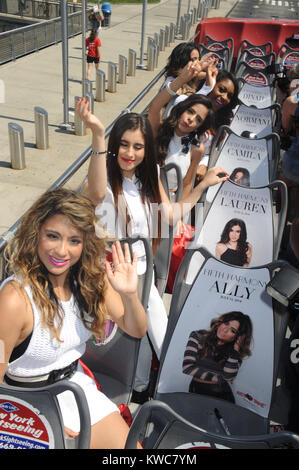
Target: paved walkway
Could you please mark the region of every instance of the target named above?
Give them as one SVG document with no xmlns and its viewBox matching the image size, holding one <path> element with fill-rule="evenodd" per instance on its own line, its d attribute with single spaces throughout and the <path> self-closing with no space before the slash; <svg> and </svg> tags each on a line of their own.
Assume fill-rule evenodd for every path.
<svg viewBox="0 0 299 470">
<path fill-rule="evenodd" d="M 65 131 L 58 127 L 63 121 L 62 49 L 61 44 L 55 45 L 1 66 L 0 77 L 5 86 L 5 102 L 0 105 L 0 235 L 15 223 L 32 204 L 36 198 L 51 186 L 57 179 L 82 153 L 90 144 L 90 135 L 80 137 L 75 135 L 73 130 Z M 127 57 L 129 48 L 136 50 L 138 65 L 140 52 L 142 16 L 142 5 L 112 5 L 111 27 L 101 29 L 100 36 L 102 43 L 102 57 L 101 68 L 107 76 L 107 65 L 109 61 L 118 63 L 119 53 Z M 135 77 L 127 77 L 127 84 L 117 84 L 117 93 L 106 93 L 106 101 L 101 103 L 95 102 L 95 112 L 107 127 L 165 65 L 173 47 L 180 42 L 180 38 L 160 53 L 158 68 L 153 72 L 137 69 Z M 176 23 L 178 0 L 161 0 L 160 4 L 148 5 L 146 17 L 146 36 L 144 48 L 145 53 L 147 46 L 147 38 L 171 23 Z M 69 100 L 70 108 L 74 107 L 74 97 L 81 94 L 82 60 L 82 38 L 81 35 L 69 40 Z M 22 126 L 24 131 L 26 170 L 13 170 L 10 166 L 8 122 L 14 122 Z M 38 150 L 35 146 L 34 106 L 40 106 L 48 112 L 50 149 Z M 226 16 L 236 2 L 235 0 L 221 0 L 220 8 L 209 12 L 209 17 L 218 16 Z M 87 162 L 78 173 L 69 181 L 68 186 L 76 189 L 87 172 Z M 181 16 L 187 11 L 187 2 L 182 2 Z M 191 0 L 191 8 L 197 7 L 197 1 Z M 194 34 L 196 23 L 190 30 L 190 38 Z M 95 71 L 90 79 L 95 80 Z M 152 92 L 157 92 L 158 84 Z"/>
</svg>

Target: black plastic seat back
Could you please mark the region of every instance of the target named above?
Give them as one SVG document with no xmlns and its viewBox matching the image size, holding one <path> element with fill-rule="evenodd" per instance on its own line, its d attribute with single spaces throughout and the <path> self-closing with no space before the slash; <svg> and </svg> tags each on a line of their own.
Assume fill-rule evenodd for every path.
<svg viewBox="0 0 299 470">
<path fill-rule="evenodd" d="M 252 187 L 264 186 L 277 179 L 277 170 L 280 157 L 280 140 L 278 134 L 272 133 L 262 138 L 252 139 L 240 136 L 236 134 L 227 126 L 221 126 L 218 130 L 216 135 L 212 143 L 209 162 L 209 167 L 218 166 L 225 168 L 230 175 L 232 181 L 245 186 Z M 215 192 L 217 188 L 214 189 L 209 192 Z"/>
<path fill-rule="evenodd" d="M 283 44 L 279 50 L 277 56 L 277 62 L 287 69 L 290 69 L 296 66 L 299 62 L 299 51 L 298 49 L 294 49 L 286 44 Z"/>
<path fill-rule="evenodd" d="M 252 43 L 245 39 L 243 39 L 240 44 L 237 56 L 237 64 L 239 61 L 239 59 L 241 55 L 245 49 L 252 54 L 258 57 L 263 56 L 264 56 L 273 52 L 273 47 L 271 42 L 270 41 L 263 44 L 261 44 L 257 45 Z"/>
<path fill-rule="evenodd" d="M 202 44 L 206 47 L 207 47 L 211 50 L 219 50 L 225 47 L 228 47 L 233 55 L 234 47 L 234 41 L 232 37 L 230 37 L 224 40 L 219 41 L 221 40 L 214 39 L 210 36 L 209 35 L 205 35 L 202 39 L 201 44 Z"/>
<path fill-rule="evenodd" d="M 118 405 L 123 403 L 128 404 L 132 395 L 140 343 L 140 339 L 134 338 L 128 335 L 115 325 L 109 341 L 109 339 L 103 343 L 96 343 L 92 339 L 87 342 L 86 352 L 81 359 L 93 373 L 100 385 L 104 394 Z M 136 242 L 144 244 L 146 256 L 146 269 L 145 273 L 139 275 L 139 283 L 138 285 L 139 297 L 146 311 L 152 280 L 153 264 L 151 247 L 148 239 L 137 238 L 121 239 L 121 243 L 128 242 L 133 250 Z"/>
<path fill-rule="evenodd" d="M 251 106 L 247 106 L 241 103 L 236 109 L 234 116 L 230 125 L 231 130 L 240 136 L 249 137 L 265 137 L 273 132 L 279 134 L 281 126 L 281 108 L 277 103 L 265 108 L 258 108 Z"/>
<path fill-rule="evenodd" d="M 211 58 L 217 58 L 219 62 L 219 68 L 221 69 L 230 70 L 230 62 L 231 60 L 230 49 L 226 46 L 216 51 L 214 49 L 213 51 L 209 48 L 201 44 L 199 44 L 200 54 L 201 57 L 205 56 L 205 55 L 210 53 L 213 52 Z"/>
<path fill-rule="evenodd" d="M 167 403 L 187 420 L 211 432 L 221 432 L 221 421 L 217 417 L 218 411 L 232 435 L 265 434 L 269 432 L 270 418 L 285 425 L 288 411 L 288 402 L 282 403 L 277 393 L 277 380 L 283 369 L 280 363 L 289 316 L 287 309 L 270 297 L 265 289 L 275 271 L 282 264 L 278 262 L 254 268 L 243 268 L 225 263 L 215 258 L 203 248 L 188 250 L 177 273 L 169 315 L 168 327 L 161 356 L 161 362 L 154 398 Z M 247 336 L 249 353 L 243 360 L 233 379 L 227 383 L 225 394 L 213 395 L 214 391 L 190 392 L 189 388 L 193 378 L 186 369 L 183 373 L 183 362 L 186 357 L 189 361 L 187 345 L 192 332 L 209 331 L 212 327 L 212 320 L 221 321 L 221 316 L 232 311 L 237 311 L 250 318 L 252 329 L 252 336 Z M 205 374 L 213 374 L 217 367 L 214 360 L 208 360 L 193 365 L 206 370 Z M 199 368 L 198 377 L 203 377 L 204 372 Z M 277 411 L 280 402 L 279 422 Z"/>
<path fill-rule="evenodd" d="M 205 35 L 202 40 L 201 44 L 206 48 L 213 52 L 217 52 L 222 50 L 223 49 L 228 48 L 229 50 L 229 59 L 227 65 L 229 71 L 231 68 L 234 52 L 234 41 L 231 37 L 221 41 L 214 39 L 208 35 Z"/>
<path fill-rule="evenodd" d="M 276 63 L 275 62 L 276 57 L 274 52 L 268 53 L 270 54 L 262 55 L 258 56 L 250 52 L 249 50 L 245 49 L 241 54 L 235 68 L 235 74 L 237 71 L 237 67 L 238 69 L 239 64 L 243 62 L 248 64 L 250 67 L 260 69 L 264 69 L 272 64 Z"/>
<path fill-rule="evenodd" d="M 136 449 L 136 443 L 142 441 L 144 449 L 183 449 L 187 450 L 204 449 L 272 449 L 299 448 L 299 437 L 295 434 L 287 432 L 283 432 L 275 434 L 265 434 L 253 436 L 225 436 L 222 434 L 209 432 L 193 424 L 165 403 L 157 400 L 152 400 L 141 407 L 138 412 L 130 429 L 126 444 L 126 449 Z M 194 454 L 181 455 L 185 459 L 185 463 L 195 463 Z M 150 436 L 145 439 L 144 436 L 147 428 L 151 427 Z M 155 463 L 155 454 L 151 457 Z"/>
<path fill-rule="evenodd" d="M 266 108 L 276 103 L 276 94 L 275 87 L 271 85 L 256 85 L 245 81 L 244 78 L 238 78 L 239 88 L 239 92 L 238 96 L 240 103 L 249 106 L 254 106 L 258 108 Z"/>
<path fill-rule="evenodd" d="M 248 267 L 254 267 L 270 263 L 278 258 L 286 218 L 287 206 L 287 187 L 282 181 L 278 180 L 262 187 L 251 187 L 241 186 L 231 181 L 224 182 L 217 188 L 212 187 L 206 192 L 201 221 L 199 215 L 195 221 L 195 234 L 191 247 L 205 247 L 212 255 L 216 255 L 217 244 L 220 240 L 222 234 L 227 228 L 230 221 L 236 220 L 242 228 L 242 235 L 251 246 L 251 256 Z"/>
<path fill-rule="evenodd" d="M 238 63 L 235 74 L 236 78 L 242 78 L 248 83 L 256 85 L 261 86 L 271 85 L 274 79 L 274 74 L 270 74 L 268 67 L 260 68 L 250 66 L 248 63 L 243 61 Z"/>
<path fill-rule="evenodd" d="M 166 288 L 170 263 L 171 259 L 175 228 L 167 223 L 162 222 L 162 237 L 154 258 L 155 276 L 155 280 L 156 286 L 160 295 L 163 296 Z M 180 201 L 182 194 L 182 176 L 180 168 L 176 165 L 171 163 L 160 168 L 160 175 L 161 181 L 167 194 L 170 199 L 174 196 L 174 202 Z M 171 170 L 176 172 L 178 184 L 178 188 L 174 195 L 171 194 L 169 190 L 167 179 L 167 173 Z"/>
<path fill-rule="evenodd" d="M 64 427 L 62 417 L 56 396 L 61 393 L 69 390 L 74 394 L 78 408 L 80 419 L 80 435 L 75 439 L 76 448 L 85 449 L 89 448 L 90 438 L 90 430 L 91 426 L 88 405 L 83 390 L 76 384 L 70 381 L 64 380 L 46 387 L 36 388 L 26 388 L 14 387 L 4 384 L 0 385 L 0 416 L 1 420 L 0 429 L 1 443 L 0 447 L 3 449 L 15 449 L 19 448 L 28 449 L 62 449 L 66 448 L 66 444 L 64 434 Z"/>
</svg>

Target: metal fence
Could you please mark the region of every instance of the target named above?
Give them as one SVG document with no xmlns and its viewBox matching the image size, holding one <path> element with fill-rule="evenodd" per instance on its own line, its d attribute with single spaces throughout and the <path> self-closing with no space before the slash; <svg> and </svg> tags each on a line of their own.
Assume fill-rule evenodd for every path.
<svg viewBox="0 0 299 470">
<path fill-rule="evenodd" d="M 0 64 L 10 61 L 25 55 L 39 50 L 50 45 L 56 44 L 62 40 L 61 18 L 54 18 L 54 19 L 46 21 L 0 33 Z M 71 37 L 81 33 L 82 31 L 82 12 L 80 11 L 68 15 L 68 36 Z"/>
<path fill-rule="evenodd" d="M 0 0 L 0 13 L 6 13 L 12 15 L 16 15 L 24 17 L 29 17 L 43 19 L 47 20 L 61 16 L 60 9 L 60 1 L 33 0 Z M 75 12 L 81 10 L 81 4 L 72 3 L 68 3 L 68 13 L 70 14 Z"/>
</svg>

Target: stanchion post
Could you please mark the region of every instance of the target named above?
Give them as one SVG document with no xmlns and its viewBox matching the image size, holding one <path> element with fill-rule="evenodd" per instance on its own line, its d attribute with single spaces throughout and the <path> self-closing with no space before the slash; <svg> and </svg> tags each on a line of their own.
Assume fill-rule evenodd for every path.
<svg viewBox="0 0 299 470">
<path fill-rule="evenodd" d="M 165 49 L 165 31 L 164 29 L 160 29 L 159 44 L 159 49 L 160 51 L 164 51 Z"/>
<path fill-rule="evenodd" d="M 158 33 L 154 33 L 154 39 L 155 43 L 158 47 L 159 49 L 159 34 Z"/>
<path fill-rule="evenodd" d="M 136 51 L 132 50 L 134 49 L 129 49 L 128 67 L 128 76 L 135 76 L 136 74 Z"/>
<path fill-rule="evenodd" d="M 25 168 L 25 158 L 24 137 L 23 128 L 19 125 L 15 123 L 11 122 L 9 124 L 8 122 L 9 144 L 10 148 L 11 166 L 14 170 L 15 169 L 21 170 Z"/>
<path fill-rule="evenodd" d="M 92 94 L 92 82 L 90 80 L 86 79 L 85 80 L 85 91 Z"/>
<path fill-rule="evenodd" d="M 98 69 L 96 72 L 96 98 L 95 96 L 96 101 L 103 102 L 105 101 L 105 73 L 101 70 Z"/>
<path fill-rule="evenodd" d="M 115 63 L 111 62 L 109 62 L 108 65 L 108 82 L 107 91 L 113 93 L 115 93 L 117 90 L 117 66 Z"/>
<path fill-rule="evenodd" d="M 157 68 L 158 66 L 159 50 L 159 49 L 158 45 L 154 43 L 153 45 L 154 51 L 154 68 Z"/>
<path fill-rule="evenodd" d="M 150 48 L 150 47 L 154 45 L 155 42 L 153 38 L 149 37 L 148 36 L 147 51 L 147 60 L 149 60 Z"/>
<path fill-rule="evenodd" d="M 91 113 L 94 113 L 94 97 L 92 93 L 88 92 L 86 92 L 85 97 L 88 101 L 89 105 L 89 110 L 90 108 Z"/>
<path fill-rule="evenodd" d="M 49 138 L 48 119 L 48 115 L 47 111 L 40 107 L 34 107 L 35 134 L 36 140 L 36 147 L 43 150 L 48 149 L 49 145 Z"/>
<path fill-rule="evenodd" d="M 182 19 L 181 26 L 181 31 L 182 39 L 184 42 L 187 38 L 187 24 L 186 19 L 184 16 Z"/>
<path fill-rule="evenodd" d="M 126 84 L 127 70 L 128 72 L 127 58 L 124 56 L 123 55 L 119 55 L 118 74 L 118 83 L 122 84 Z"/>
<path fill-rule="evenodd" d="M 75 112 L 74 119 L 74 131 L 75 135 L 80 136 L 85 136 L 86 134 L 86 127 L 80 117 Z M 75 99 L 75 107 L 77 101 L 80 97 L 76 96 Z"/>
<path fill-rule="evenodd" d="M 147 69 L 149 71 L 153 71 L 155 66 L 155 47 L 152 43 L 148 48 Z"/>
<path fill-rule="evenodd" d="M 175 29 L 176 27 L 174 23 L 171 23 L 170 26 L 170 43 L 173 43 L 175 39 Z"/>
<path fill-rule="evenodd" d="M 168 47 L 169 47 L 170 43 L 169 37 L 170 33 L 170 31 L 169 26 L 165 25 L 165 46 Z"/>
</svg>

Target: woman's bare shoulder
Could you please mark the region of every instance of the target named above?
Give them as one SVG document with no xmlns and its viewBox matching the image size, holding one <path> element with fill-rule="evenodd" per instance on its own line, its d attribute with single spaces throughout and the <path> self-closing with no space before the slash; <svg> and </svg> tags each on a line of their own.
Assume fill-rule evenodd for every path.
<svg viewBox="0 0 299 470">
<path fill-rule="evenodd" d="M 4 312 L 4 311 L 8 312 L 19 311 L 23 309 L 25 313 L 28 300 L 27 301 L 27 296 L 24 289 L 20 283 L 14 280 L 10 280 L 4 285 L 0 291 L 0 311 Z"/>
<path fill-rule="evenodd" d="M 223 252 L 224 251 L 228 248 L 227 247 L 225 243 L 220 242 L 216 244 L 216 247 L 218 250 Z"/>
</svg>

